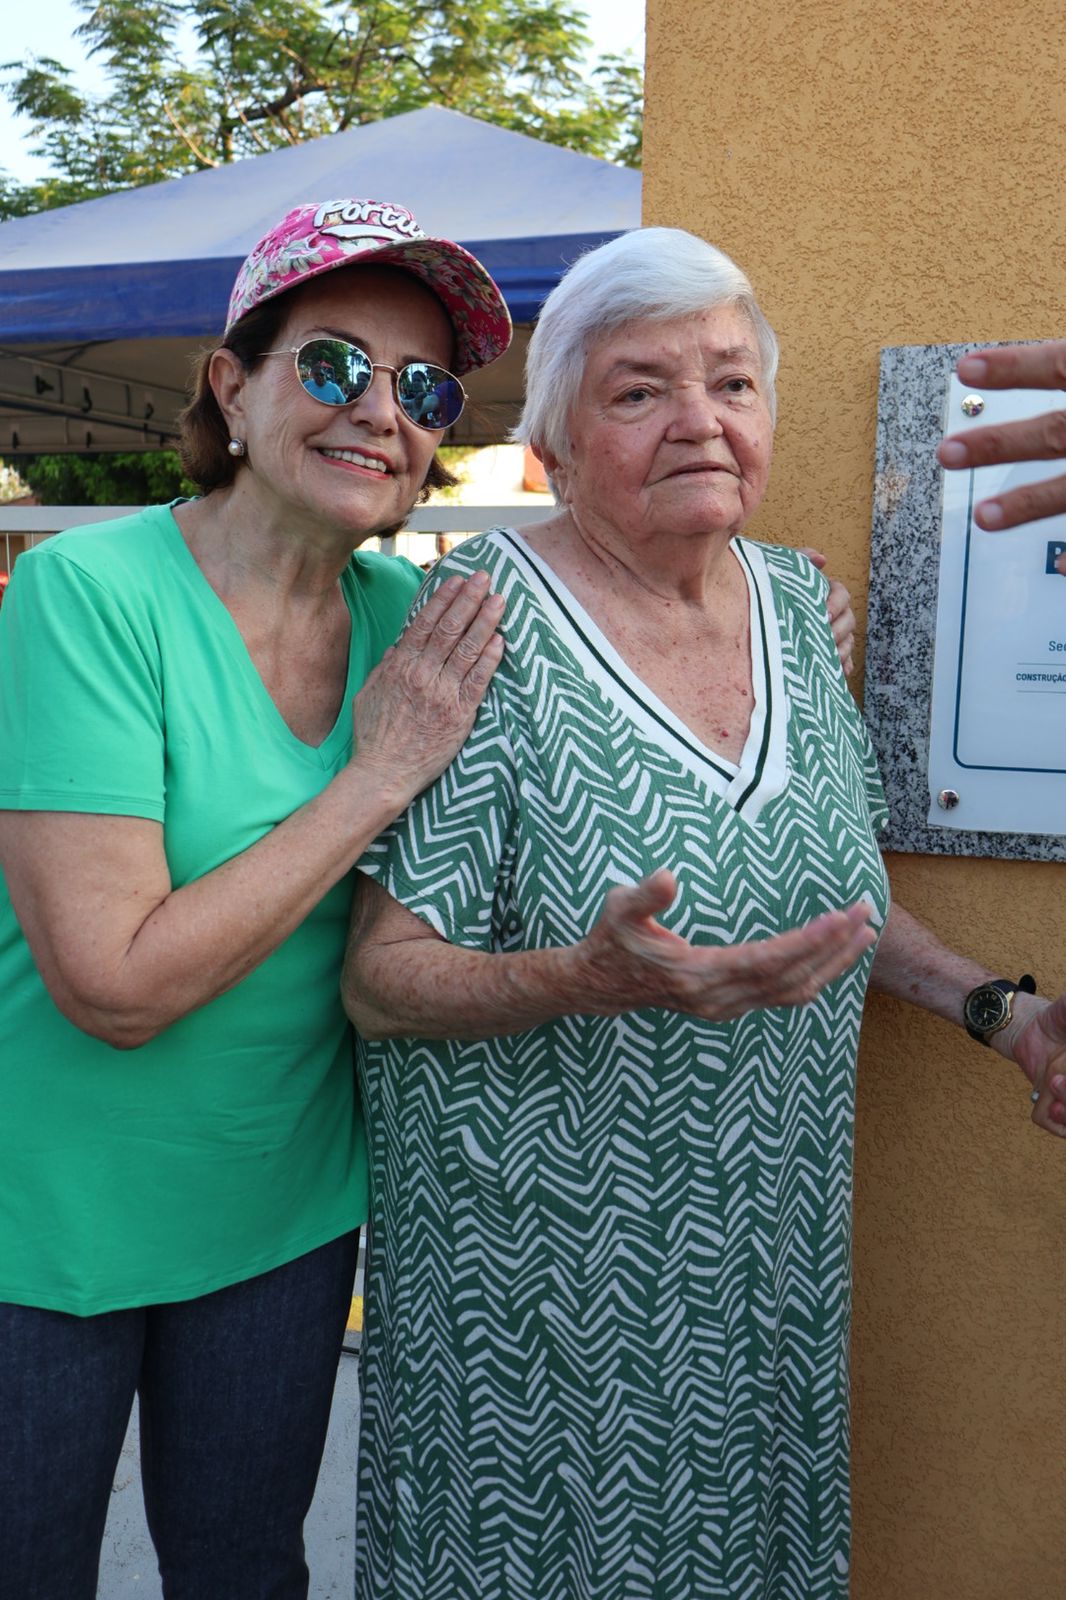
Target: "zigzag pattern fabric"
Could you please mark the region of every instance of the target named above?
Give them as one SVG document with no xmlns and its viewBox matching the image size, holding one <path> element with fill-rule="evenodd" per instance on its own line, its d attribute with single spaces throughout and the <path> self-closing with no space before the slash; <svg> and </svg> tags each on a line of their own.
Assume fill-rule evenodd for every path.
<svg viewBox="0 0 1066 1600">
<path fill-rule="evenodd" d="M 848 1375 L 854 1066 L 870 954 L 808 1007 L 768 1010 L 718 1025 L 652 1008 L 613 1018 L 575 1016 L 488 1043 L 397 1040 L 361 1045 L 360 1071 L 371 1144 L 372 1209 L 357 1537 L 357 1600 L 845 1600 L 849 1571 Z M 493 952 L 567 944 L 588 932 L 609 889 L 667 864 L 678 874 L 679 896 L 663 922 L 698 944 L 760 939 L 866 895 L 887 916 L 888 890 L 874 834 L 884 821 L 882 796 L 864 730 L 841 673 L 824 613 L 825 582 L 796 552 L 734 541 L 748 578 L 756 707 L 747 749 L 736 767 L 706 748 L 631 673 L 577 602 L 512 530 L 466 541 L 428 580 L 486 567 L 507 599 L 505 658 L 468 742 L 453 766 L 372 849 L 361 867 L 453 943 Z"/>
</svg>

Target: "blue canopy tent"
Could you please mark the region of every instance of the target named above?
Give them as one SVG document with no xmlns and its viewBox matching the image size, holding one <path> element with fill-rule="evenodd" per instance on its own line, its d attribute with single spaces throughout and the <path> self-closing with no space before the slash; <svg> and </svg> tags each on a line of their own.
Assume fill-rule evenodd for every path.
<svg viewBox="0 0 1066 1600">
<path fill-rule="evenodd" d="M 232 277 L 251 246 L 291 205 L 355 194 L 397 201 L 409 208 L 427 231 L 458 239 L 482 259 L 500 284 L 519 332 L 511 353 L 468 384 L 472 403 L 455 433 L 456 442 L 479 443 L 498 436 L 512 419 L 521 390 L 521 366 L 528 330 L 546 294 L 580 252 L 640 223 L 640 173 L 514 133 L 443 108 L 430 107 L 252 159 L 0 224 L 0 453 L 155 448 L 173 439 L 192 359 L 221 332 Z"/>
</svg>

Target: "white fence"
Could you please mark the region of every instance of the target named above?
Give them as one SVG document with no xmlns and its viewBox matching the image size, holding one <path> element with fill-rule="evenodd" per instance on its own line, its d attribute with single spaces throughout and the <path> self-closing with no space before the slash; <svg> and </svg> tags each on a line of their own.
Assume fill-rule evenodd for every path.
<svg viewBox="0 0 1066 1600">
<path fill-rule="evenodd" d="M 449 505 L 421 507 L 413 511 L 404 530 L 393 538 L 380 542 L 387 553 L 404 554 L 421 565 L 435 556 L 434 536 L 438 534 L 459 538 L 499 525 L 530 524 L 551 514 L 552 503 L 546 496 L 543 505 L 491 505 L 479 506 Z M 0 506 L 0 570 L 10 572 L 12 563 L 21 550 L 67 528 L 129 515 L 136 507 Z"/>
</svg>

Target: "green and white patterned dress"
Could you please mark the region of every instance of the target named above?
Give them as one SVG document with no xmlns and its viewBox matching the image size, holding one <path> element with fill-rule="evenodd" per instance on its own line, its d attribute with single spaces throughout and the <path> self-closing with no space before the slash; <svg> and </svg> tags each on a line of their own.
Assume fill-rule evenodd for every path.
<svg viewBox="0 0 1066 1600">
<path fill-rule="evenodd" d="M 372 1220 L 357 1541 L 357 1600 L 843 1600 L 849 1570 L 848 1383 L 854 1064 L 870 955 L 810 1004 L 714 1024 L 651 1008 L 617 1018 L 573 1017 L 484 1043 L 395 1040 L 363 1046 L 360 1072 L 371 1147 Z M 866 734 L 844 681 L 824 613 L 825 581 L 796 552 L 735 540 L 749 585 L 755 710 L 739 767 L 710 752 L 632 673 L 573 597 L 516 533 L 502 529 L 463 544 L 429 579 L 486 567 L 506 599 L 506 654 L 470 739 L 451 768 L 371 850 L 361 867 L 453 943 L 490 952 L 569 944 L 589 931 L 610 887 L 669 865 L 680 885 L 664 923 L 698 945 L 763 938 L 866 895 L 884 919 L 889 893 L 875 838 L 884 806 Z"/>
</svg>

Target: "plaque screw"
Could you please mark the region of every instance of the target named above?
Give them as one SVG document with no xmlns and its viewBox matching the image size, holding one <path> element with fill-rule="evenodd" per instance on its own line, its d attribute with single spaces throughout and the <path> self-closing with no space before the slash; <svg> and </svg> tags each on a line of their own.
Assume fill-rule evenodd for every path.
<svg viewBox="0 0 1066 1600">
<path fill-rule="evenodd" d="M 979 416 L 984 409 L 985 403 L 982 397 L 971 393 L 962 400 L 961 405 L 962 412 L 968 417 Z"/>
<path fill-rule="evenodd" d="M 960 796 L 957 791 L 950 789 L 943 789 L 938 793 L 937 800 L 938 806 L 944 810 L 951 810 L 958 806 L 960 802 Z"/>
</svg>

